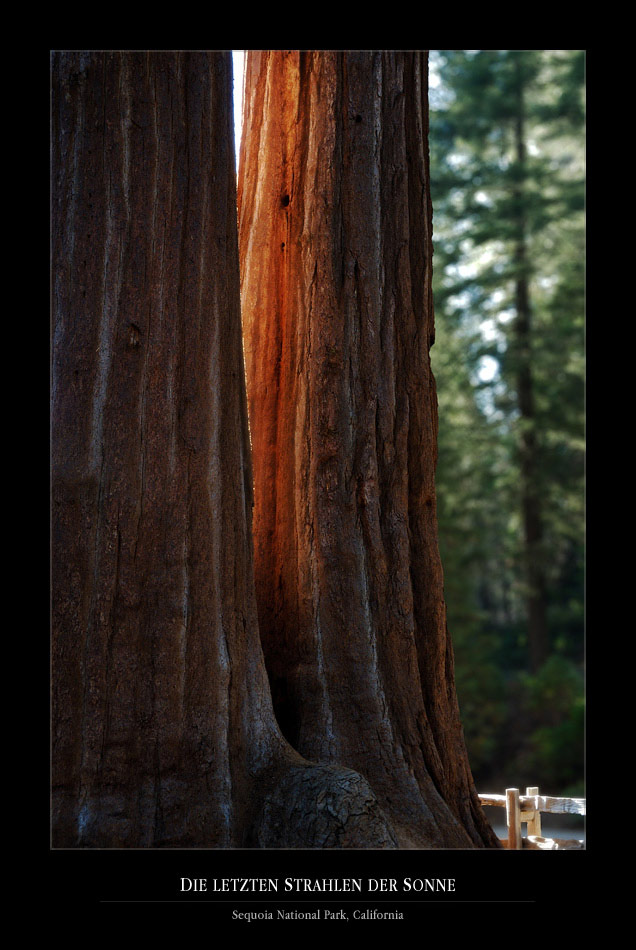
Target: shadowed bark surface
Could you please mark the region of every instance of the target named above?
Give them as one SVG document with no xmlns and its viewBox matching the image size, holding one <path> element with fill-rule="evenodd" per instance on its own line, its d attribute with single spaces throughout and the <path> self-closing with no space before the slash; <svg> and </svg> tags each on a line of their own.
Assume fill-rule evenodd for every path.
<svg viewBox="0 0 636 950">
<path fill-rule="evenodd" d="M 230 847 L 261 843 L 268 847 L 391 847 L 397 843 L 365 781 L 347 769 L 312 766 L 287 745 L 274 720 L 259 638 L 253 586 L 251 524 L 252 490 L 240 323 L 237 228 L 229 52 L 55 52 L 52 57 L 52 709 L 52 825 L 54 847 Z"/>
<path fill-rule="evenodd" d="M 242 312 L 255 487 L 254 530 L 256 587 L 261 635 L 278 719 L 289 742 L 308 758 L 354 768 L 366 777 L 391 821 L 402 847 L 498 847 L 481 809 L 470 775 L 455 692 L 452 649 L 446 626 L 442 568 L 438 551 L 434 477 L 437 434 L 437 401 L 429 360 L 434 331 L 431 285 L 431 212 L 428 177 L 426 52 L 248 51 L 239 195 Z"/>
</svg>

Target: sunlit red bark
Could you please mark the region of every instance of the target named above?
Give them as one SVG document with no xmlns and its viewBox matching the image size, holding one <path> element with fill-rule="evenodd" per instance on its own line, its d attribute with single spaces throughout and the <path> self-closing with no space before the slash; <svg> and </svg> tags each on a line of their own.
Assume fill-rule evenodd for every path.
<svg viewBox="0 0 636 950">
<path fill-rule="evenodd" d="M 239 177 L 241 293 L 255 491 L 254 525 L 256 586 L 260 629 L 278 717 L 288 741 L 310 759 L 352 767 L 368 779 L 404 847 L 496 846 L 496 840 L 483 815 L 471 779 L 455 692 L 452 649 L 446 626 L 442 570 L 438 550 L 434 476 L 436 459 L 437 405 L 428 352 L 434 337 L 431 279 L 432 246 L 427 137 L 427 60 L 425 52 L 249 51 L 245 86 L 244 141 Z"/>
</svg>

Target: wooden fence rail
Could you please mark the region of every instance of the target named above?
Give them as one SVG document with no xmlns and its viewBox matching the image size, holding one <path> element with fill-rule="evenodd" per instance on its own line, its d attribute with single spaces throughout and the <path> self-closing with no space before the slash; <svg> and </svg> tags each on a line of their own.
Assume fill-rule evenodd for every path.
<svg viewBox="0 0 636 950">
<path fill-rule="evenodd" d="M 506 789 L 505 795 L 484 793 L 479 795 L 482 805 L 506 807 L 506 821 L 508 837 L 505 843 L 507 848 L 515 850 L 522 848 L 521 822 L 526 822 L 528 836 L 541 837 L 541 813 L 574 814 L 586 815 L 586 800 L 578 798 L 559 798 L 540 795 L 538 787 L 527 787 L 525 795 L 520 795 L 519 789 L 515 788 Z"/>
</svg>

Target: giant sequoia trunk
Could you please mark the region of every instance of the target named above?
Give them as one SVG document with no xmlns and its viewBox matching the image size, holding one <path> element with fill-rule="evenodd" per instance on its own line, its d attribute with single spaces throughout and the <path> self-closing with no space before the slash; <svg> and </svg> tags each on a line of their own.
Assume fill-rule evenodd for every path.
<svg viewBox="0 0 636 950">
<path fill-rule="evenodd" d="M 306 763 L 283 739 L 274 719 L 259 639 L 253 585 L 251 534 L 251 477 L 240 324 L 236 204 L 229 53 L 54 53 L 52 64 L 52 566 L 52 756 L 53 844 L 57 847 L 395 846 L 395 840 L 365 780 L 350 770 Z"/>
<path fill-rule="evenodd" d="M 427 60 L 424 52 L 248 51 L 244 105 L 244 138 L 238 182 L 243 321 L 255 489 L 255 570 L 260 629 L 278 717 L 287 739 L 307 757 L 356 769 L 367 777 L 404 847 L 498 846 L 485 820 L 471 779 L 455 693 L 452 650 L 446 626 L 442 570 L 438 550 L 434 477 L 437 432 L 436 393 L 428 356 L 434 333 L 431 291 L 431 226 L 427 142 Z"/>
</svg>

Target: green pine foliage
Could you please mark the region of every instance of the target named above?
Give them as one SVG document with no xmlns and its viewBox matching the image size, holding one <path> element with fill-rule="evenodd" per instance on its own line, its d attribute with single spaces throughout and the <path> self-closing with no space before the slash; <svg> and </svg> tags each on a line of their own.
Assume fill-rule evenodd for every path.
<svg viewBox="0 0 636 950">
<path fill-rule="evenodd" d="M 549 786 L 555 795 L 580 786 L 583 778 L 584 374 L 584 50 L 440 50 L 431 52 L 430 136 L 434 234 L 434 287 L 437 339 L 432 355 L 439 402 L 438 512 L 449 621 L 455 647 L 458 692 L 471 762 L 480 789 L 492 782 Z M 538 556 L 545 576 L 544 603 L 549 636 L 549 655 L 543 667 L 530 674 L 522 497 L 521 446 L 532 444 L 532 490 L 540 502 L 542 534 Z M 526 283 L 532 330 L 525 339 L 516 330 L 519 281 Z M 531 380 L 533 415 L 520 411 L 519 378 Z"/>
</svg>

